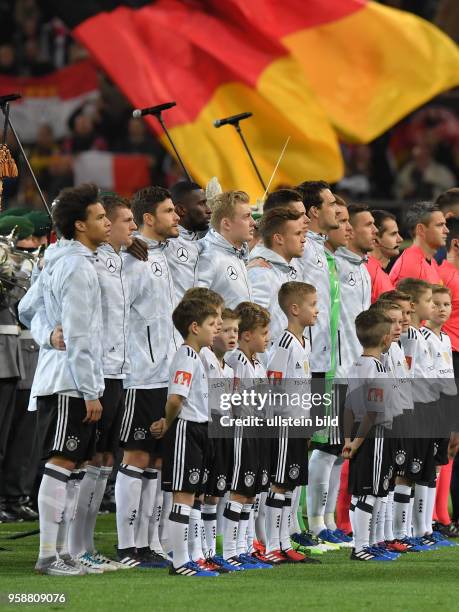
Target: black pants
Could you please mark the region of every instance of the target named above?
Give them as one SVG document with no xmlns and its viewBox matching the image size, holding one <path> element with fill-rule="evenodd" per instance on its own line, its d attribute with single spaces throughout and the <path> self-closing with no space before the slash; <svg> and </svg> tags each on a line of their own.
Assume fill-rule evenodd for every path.
<svg viewBox="0 0 459 612">
<path fill-rule="evenodd" d="M 25 496 L 31 496 L 39 464 L 39 452 L 36 432 L 37 412 L 28 412 L 27 408 L 30 394 L 30 390 L 17 390 L 16 404 L 10 430 L 7 449 L 3 467 L 3 474 L 1 494 L 9 500 L 13 500 Z"/>
<path fill-rule="evenodd" d="M 17 378 L 4 378 L 0 380 L 0 483 L 3 481 L 2 472 L 6 454 L 9 435 L 15 409 L 16 396 L 18 380 Z"/>
</svg>

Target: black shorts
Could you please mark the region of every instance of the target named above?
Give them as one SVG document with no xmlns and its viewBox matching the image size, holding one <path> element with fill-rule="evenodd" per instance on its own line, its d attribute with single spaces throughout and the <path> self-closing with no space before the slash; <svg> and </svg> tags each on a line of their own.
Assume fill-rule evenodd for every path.
<svg viewBox="0 0 459 612">
<path fill-rule="evenodd" d="M 439 438 L 434 441 L 434 460 L 436 465 L 444 465 L 448 464 L 449 460 L 448 453 L 449 442 L 449 438 Z"/>
<path fill-rule="evenodd" d="M 203 481 L 205 494 L 210 496 L 219 497 L 223 497 L 228 490 L 231 482 L 233 463 L 233 439 L 229 438 L 209 438 L 206 456 L 206 462 L 205 473 Z"/>
<path fill-rule="evenodd" d="M 409 438 L 404 440 L 406 456 L 404 467 L 401 473 L 405 478 L 413 482 L 424 483 L 429 483 L 435 480 L 435 476 L 436 472 L 435 468 L 436 464 L 435 459 L 435 447 L 433 439 L 425 438 Z"/>
<path fill-rule="evenodd" d="M 149 453 L 153 456 L 162 456 L 163 442 L 152 437 L 150 431 L 150 427 L 152 423 L 165 416 L 165 407 L 167 399 L 167 387 L 152 389 L 137 389 L 131 388 L 127 389 L 125 396 L 125 404 L 124 411 L 121 423 L 120 436 L 120 446 L 126 450 L 141 450 Z"/>
<path fill-rule="evenodd" d="M 201 493 L 203 487 L 203 483 L 206 461 L 206 456 L 208 445 L 208 423 L 199 423 L 177 418 L 166 433 L 164 439 L 164 453 L 162 469 L 162 489 L 169 492 Z"/>
<path fill-rule="evenodd" d="M 38 397 L 37 402 L 38 413 L 37 428 L 40 447 L 43 459 L 47 459 L 53 456 L 61 456 L 78 464 L 93 458 L 96 450 L 96 423 L 83 423 L 87 413 L 85 402 L 82 398 L 76 398 L 61 394 L 53 394 L 53 395 Z"/>
<path fill-rule="evenodd" d="M 269 490 L 270 484 L 270 478 L 272 458 L 271 460 L 273 439 L 271 438 L 261 438 L 259 441 L 259 467 L 257 477 L 257 493 L 266 492 Z"/>
<path fill-rule="evenodd" d="M 230 490 L 247 497 L 253 497 L 258 493 L 269 488 L 270 454 L 271 440 L 256 438 L 245 436 L 243 427 L 235 427 L 233 458 L 233 469 Z"/>
<path fill-rule="evenodd" d="M 103 396 L 100 400 L 103 407 L 102 417 L 97 423 L 96 452 L 101 453 L 109 452 L 114 454 L 119 446 L 119 439 L 121 422 L 124 410 L 124 394 L 123 383 L 121 379 L 105 379 L 105 388 Z"/>
<path fill-rule="evenodd" d="M 271 483 L 278 486 L 292 491 L 298 486 L 307 485 L 308 481 L 308 440 L 304 438 L 289 438 L 288 433 L 288 427 L 281 427 L 278 438 L 272 440 L 271 465 Z"/>
<path fill-rule="evenodd" d="M 367 437 L 362 444 L 354 457 L 350 460 L 349 467 L 349 493 L 356 496 L 371 495 L 381 497 L 385 497 L 388 493 L 390 489 L 390 483 L 393 476 L 392 451 L 390 443 L 383 437 Z M 378 436 L 382 429 L 377 427 L 375 430 L 375 436 Z"/>
</svg>

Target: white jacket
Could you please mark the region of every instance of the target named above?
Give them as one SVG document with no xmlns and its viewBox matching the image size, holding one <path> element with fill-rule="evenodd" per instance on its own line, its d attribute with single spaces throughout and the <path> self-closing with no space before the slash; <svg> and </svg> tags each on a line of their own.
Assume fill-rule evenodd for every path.
<svg viewBox="0 0 459 612">
<path fill-rule="evenodd" d="M 371 301 L 371 280 L 365 264 L 365 259 L 345 248 L 340 246 L 335 253 L 335 260 L 340 282 L 340 297 L 341 301 L 340 318 L 337 342 L 337 356 L 336 379 L 345 379 L 347 373 L 352 364 L 359 359 L 362 349 L 357 337 L 355 327 L 355 318 L 363 311 L 369 308 Z"/>
<path fill-rule="evenodd" d="M 90 400 L 97 399 L 103 395 L 104 387 L 104 380 L 102 358 L 102 337 L 103 331 L 101 295 L 97 274 L 94 267 L 95 254 L 77 241 L 73 241 L 60 248 L 52 249 L 47 258 L 46 264 L 37 281 L 19 305 L 19 317 L 25 324 L 29 323 L 33 312 L 39 315 L 36 322 L 45 319 L 49 324 L 48 331 L 61 324 L 67 349 L 63 351 L 56 350 L 48 345 L 42 345 L 31 391 L 32 397 L 63 393 Z M 30 326 L 34 329 L 33 318 Z"/>
<path fill-rule="evenodd" d="M 271 341 L 276 340 L 287 325 L 287 317 L 281 309 L 278 302 L 278 292 L 283 283 L 299 279 L 297 269 L 274 251 L 262 245 L 258 245 L 250 252 L 250 260 L 261 258 L 270 263 L 270 268 L 260 266 L 248 268 L 248 276 L 252 291 L 253 301 L 268 310 L 271 316 L 270 331 L 270 337 Z"/>
<path fill-rule="evenodd" d="M 311 372 L 328 372 L 331 367 L 331 343 L 330 320 L 330 287 L 329 270 L 325 250 L 325 244 L 326 236 L 308 230 L 304 253 L 302 259 L 303 281 L 316 287 L 319 313 L 314 327 L 308 328 L 309 338 L 311 345 Z"/>
<path fill-rule="evenodd" d="M 169 368 L 173 356 L 181 342 L 178 332 L 175 331 L 172 320 L 172 313 L 177 303 L 174 285 L 166 256 L 167 242 L 158 243 L 139 234 L 138 237 L 146 242 L 148 247 L 148 262 L 139 261 L 130 255 L 125 255 L 125 271 L 130 284 L 131 304 L 128 344 L 128 353 L 131 366 L 130 372 L 124 381 L 125 388 L 158 388 L 168 386 Z"/>
<path fill-rule="evenodd" d="M 249 252 L 245 245 L 240 249 L 236 248 L 212 228 L 201 242 L 203 249 L 199 257 L 197 266 L 196 285 L 209 288 L 221 295 L 224 300 L 226 307 L 234 308 L 240 303 L 246 301 L 253 301 L 252 293 L 246 267 L 246 260 Z"/>
<path fill-rule="evenodd" d="M 204 237 L 207 232 L 191 232 L 179 225 L 179 236 L 168 241 L 165 252 L 172 275 L 176 291 L 177 300 L 180 301 L 187 290 L 196 285 L 196 276 L 198 259 L 202 246 L 200 239 Z"/>
</svg>

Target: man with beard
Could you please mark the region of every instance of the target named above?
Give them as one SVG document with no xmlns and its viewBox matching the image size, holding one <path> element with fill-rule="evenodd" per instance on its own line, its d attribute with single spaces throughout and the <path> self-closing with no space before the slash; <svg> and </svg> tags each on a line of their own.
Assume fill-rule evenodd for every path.
<svg viewBox="0 0 459 612">
<path fill-rule="evenodd" d="M 171 188 L 171 195 L 175 210 L 180 218 L 179 227 L 179 236 L 169 241 L 166 255 L 172 274 L 176 290 L 177 300 L 180 301 L 187 290 L 195 285 L 197 264 L 200 249 L 198 240 L 205 236 L 208 230 L 211 214 L 211 210 L 207 203 L 205 192 L 198 184 L 186 181 L 180 181 Z"/>
<path fill-rule="evenodd" d="M 394 287 L 388 275 L 385 271 L 388 266 L 391 259 L 400 254 L 400 245 L 402 241 L 395 216 L 389 212 L 382 210 L 371 210 L 377 230 L 377 234 L 374 248 L 368 256 L 368 260 L 366 264 L 371 280 L 372 287 L 371 302 L 374 303 L 382 293 L 392 290 Z"/>
<path fill-rule="evenodd" d="M 178 237 L 178 217 L 169 193 L 166 189 L 154 186 L 143 189 L 136 193 L 132 200 L 132 210 L 135 222 L 139 228 L 139 238 L 148 245 L 148 259 L 146 263 L 129 256 L 125 259 L 126 273 L 131 282 L 131 304 L 128 347 L 131 369 L 124 382 L 126 393 L 125 407 L 120 432 L 120 445 L 124 450 L 123 460 L 118 472 L 115 488 L 117 512 L 118 560 L 126 566 L 159 567 L 167 565 L 167 561 L 160 558 L 161 551 L 154 552 L 162 509 L 157 507 L 157 502 L 161 497 L 161 444 L 150 435 L 150 424 L 164 416 L 171 359 L 179 344 L 172 322 L 172 313 L 177 302 L 172 277 L 165 254 L 168 239 Z"/>
</svg>

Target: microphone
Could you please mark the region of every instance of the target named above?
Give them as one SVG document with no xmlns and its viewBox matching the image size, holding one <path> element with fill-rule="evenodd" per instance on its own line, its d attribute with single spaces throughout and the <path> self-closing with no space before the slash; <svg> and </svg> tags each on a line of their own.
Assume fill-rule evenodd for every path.
<svg viewBox="0 0 459 612">
<path fill-rule="evenodd" d="M 213 124 L 216 129 L 224 125 L 235 125 L 241 120 L 247 119 L 253 115 L 251 112 L 245 112 L 243 113 L 224 118 L 215 120 Z"/>
<path fill-rule="evenodd" d="M 132 113 L 133 118 L 138 118 L 147 115 L 158 115 L 164 110 L 166 110 L 176 106 L 176 102 L 173 101 L 142 109 L 135 109 Z"/>
<path fill-rule="evenodd" d="M 0 97 L 0 106 L 6 104 L 7 102 L 11 102 L 19 99 L 23 97 L 19 94 L 15 93 L 11 94 L 9 94 L 1 96 Z"/>
</svg>

